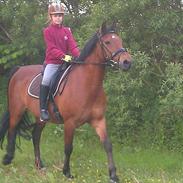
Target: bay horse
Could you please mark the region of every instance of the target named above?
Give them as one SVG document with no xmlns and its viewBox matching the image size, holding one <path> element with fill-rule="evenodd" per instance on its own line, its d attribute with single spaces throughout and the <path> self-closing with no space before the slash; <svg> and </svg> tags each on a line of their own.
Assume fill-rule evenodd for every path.
<svg viewBox="0 0 183 183">
<path fill-rule="evenodd" d="M 106 66 L 111 64 L 117 66 L 123 70 L 128 70 L 131 65 L 131 56 L 123 46 L 122 40 L 117 33 L 114 25 L 107 26 L 104 22 L 101 27 L 86 44 L 83 49 L 80 56 L 77 61 L 73 62 L 73 70 L 69 73 L 65 87 L 61 95 L 57 94 L 54 99 L 60 113 L 64 121 L 64 152 L 65 156 L 64 158 L 63 173 L 67 178 L 72 178 L 70 170 L 70 158 L 73 148 L 73 140 L 75 129 L 87 122 L 89 124 L 94 128 L 102 143 L 106 152 L 108 160 L 109 179 L 111 183 L 118 182 L 119 180 L 117 174 L 112 152 L 112 145 L 107 134 L 105 114 L 106 106 L 106 98 L 103 86 L 104 75 Z M 14 157 L 16 142 L 16 138 L 17 134 L 22 134 L 21 130 L 25 130 L 29 126 L 25 117 L 26 111 L 30 111 L 35 118 L 35 123 L 32 124 L 33 128 L 31 134 L 34 148 L 35 162 L 36 167 L 39 169 L 43 168 L 40 152 L 40 143 L 41 133 L 46 124 L 39 121 L 40 120 L 39 100 L 28 95 L 28 87 L 31 81 L 42 69 L 42 65 L 29 65 L 27 66 L 20 66 L 17 70 L 13 72 L 8 84 L 8 109 L 4 114 L 0 126 L 0 140 L 2 145 L 5 136 L 7 135 L 7 144 L 6 153 L 3 159 L 3 164 L 6 165 L 11 163 Z M 50 122 L 57 123 L 57 122 L 51 109 L 51 104 L 49 104 L 49 110 L 51 117 Z"/>
</svg>

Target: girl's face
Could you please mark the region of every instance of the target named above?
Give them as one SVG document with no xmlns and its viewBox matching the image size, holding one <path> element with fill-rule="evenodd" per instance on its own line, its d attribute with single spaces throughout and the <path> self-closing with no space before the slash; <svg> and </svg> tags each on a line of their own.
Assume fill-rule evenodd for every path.
<svg viewBox="0 0 183 183">
<path fill-rule="evenodd" d="M 63 20 L 64 14 L 58 13 L 59 14 L 55 14 L 51 15 L 51 19 L 53 23 L 54 24 L 58 24 L 58 25 L 62 24 Z"/>
</svg>

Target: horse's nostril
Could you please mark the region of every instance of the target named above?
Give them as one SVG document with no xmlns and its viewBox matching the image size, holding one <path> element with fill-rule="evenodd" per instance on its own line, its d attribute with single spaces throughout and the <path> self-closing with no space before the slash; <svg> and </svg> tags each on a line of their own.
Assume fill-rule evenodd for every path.
<svg viewBox="0 0 183 183">
<path fill-rule="evenodd" d="M 126 70 L 130 69 L 131 65 L 131 62 L 128 60 L 123 60 L 125 61 L 121 61 L 120 64 L 120 68 L 124 70 Z"/>
<path fill-rule="evenodd" d="M 129 64 L 130 62 L 128 60 L 124 60 L 123 64 L 124 63 L 125 64 Z"/>
</svg>

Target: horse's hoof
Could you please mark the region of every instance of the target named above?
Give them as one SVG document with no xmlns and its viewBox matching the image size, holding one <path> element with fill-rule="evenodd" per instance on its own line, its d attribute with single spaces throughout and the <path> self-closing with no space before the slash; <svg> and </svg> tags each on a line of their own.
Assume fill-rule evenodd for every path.
<svg viewBox="0 0 183 183">
<path fill-rule="evenodd" d="M 109 183 L 119 183 L 119 179 L 116 175 L 116 177 L 110 179 Z"/>
<path fill-rule="evenodd" d="M 75 177 L 70 174 L 66 175 L 68 174 L 63 174 L 69 179 L 75 179 L 73 178 Z"/>
<path fill-rule="evenodd" d="M 118 183 L 120 182 L 110 179 L 109 183 Z"/>
<path fill-rule="evenodd" d="M 5 165 L 11 164 L 13 157 L 6 154 L 3 159 L 2 163 Z"/>
<path fill-rule="evenodd" d="M 73 179 L 75 177 L 71 175 L 70 172 L 64 172 L 63 170 L 63 174 L 69 179 Z"/>
<path fill-rule="evenodd" d="M 40 161 L 35 161 L 35 165 L 38 170 L 45 170 L 45 166 L 42 160 Z"/>
</svg>

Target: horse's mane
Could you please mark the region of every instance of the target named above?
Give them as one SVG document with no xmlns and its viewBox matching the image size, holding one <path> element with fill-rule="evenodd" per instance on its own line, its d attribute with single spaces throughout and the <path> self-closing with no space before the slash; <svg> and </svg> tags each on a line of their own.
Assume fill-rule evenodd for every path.
<svg viewBox="0 0 183 183">
<path fill-rule="evenodd" d="M 98 40 L 98 37 L 96 32 L 92 37 L 92 38 L 87 41 L 83 49 L 82 50 L 78 59 L 80 61 L 84 61 L 87 56 L 91 53 L 95 46 Z"/>
<path fill-rule="evenodd" d="M 115 32 L 116 34 L 116 30 L 114 26 L 110 26 L 108 27 L 100 33 L 98 32 L 93 35 L 92 38 L 89 39 L 86 43 L 80 54 L 80 56 L 78 58 L 79 61 L 84 61 L 86 58 L 93 50 L 97 42 L 98 42 L 99 36 L 102 36 L 106 34 L 112 32 L 110 33 L 114 33 Z"/>
</svg>

